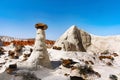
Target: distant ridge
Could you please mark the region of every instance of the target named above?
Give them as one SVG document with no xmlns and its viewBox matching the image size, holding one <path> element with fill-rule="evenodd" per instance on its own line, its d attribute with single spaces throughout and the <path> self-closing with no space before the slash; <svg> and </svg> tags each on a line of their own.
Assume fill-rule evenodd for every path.
<svg viewBox="0 0 120 80">
<path fill-rule="evenodd" d="M 14 40 L 21 40 L 18 38 L 16 38 L 8 36 L 0 36 L 1 41 L 8 42 L 10 42 Z"/>
<path fill-rule="evenodd" d="M 17 45 L 34 45 L 35 38 L 23 38 L 25 39 L 21 38 L 17 38 L 6 36 L 0 36 L 0 40 L 2 41 L 4 46 L 6 46 L 10 44 L 11 43 L 13 43 Z M 53 40 L 48 40 L 47 38 L 46 42 L 46 46 L 49 48 L 50 48 L 54 45 L 55 41 Z"/>
</svg>

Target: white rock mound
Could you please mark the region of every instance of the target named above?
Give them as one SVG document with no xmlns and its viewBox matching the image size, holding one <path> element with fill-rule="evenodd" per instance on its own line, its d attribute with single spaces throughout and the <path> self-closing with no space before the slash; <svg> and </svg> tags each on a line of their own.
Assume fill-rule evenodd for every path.
<svg viewBox="0 0 120 80">
<path fill-rule="evenodd" d="M 118 36 L 97 36 L 90 34 L 89 34 L 86 32 L 77 28 L 75 25 L 73 25 L 56 41 L 53 47 L 53 49 L 61 50 L 66 51 L 77 51 L 86 52 L 101 53 L 107 50 L 111 53 L 120 53 L 120 38 L 119 34 Z"/>
<path fill-rule="evenodd" d="M 74 25 L 70 27 L 59 39 L 55 42 L 54 47 L 60 47 L 63 49 L 61 50 L 68 51 L 80 51 L 85 52 L 87 48 L 91 43 L 91 37 L 88 33 L 83 31 L 79 29 Z"/>
</svg>

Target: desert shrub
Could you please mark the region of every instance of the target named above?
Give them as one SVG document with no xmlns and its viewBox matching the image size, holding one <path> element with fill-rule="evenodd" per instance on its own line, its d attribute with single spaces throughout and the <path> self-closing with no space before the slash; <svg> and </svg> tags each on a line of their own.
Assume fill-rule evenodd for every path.
<svg viewBox="0 0 120 80">
<path fill-rule="evenodd" d="M 84 74 L 82 75 L 89 74 L 93 74 L 94 72 L 94 71 L 91 66 L 84 65 L 86 66 L 82 66 L 78 69 L 80 69 L 80 74 Z"/>
<path fill-rule="evenodd" d="M 78 72 L 82 75 L 86 76 L 94 74 L 98 76 L 99 77 L 101 77 L 101 75 L 97 72 L 94 71 L 91 66 L 86 65 L 84 66 L 79 67 L 80 72 Z"/>
<path fill-rule="evenodd" d="M 118 77 L 115 75 L 111 75 L 108 77 L 112 80 L 118 80 Z"/>
</svg>

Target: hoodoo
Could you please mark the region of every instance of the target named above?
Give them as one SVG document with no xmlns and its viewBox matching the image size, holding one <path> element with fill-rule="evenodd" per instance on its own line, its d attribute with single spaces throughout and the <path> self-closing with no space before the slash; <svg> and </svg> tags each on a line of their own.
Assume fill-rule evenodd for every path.
<svg viewBox="0 0 120 80">
<path fill-rule="evenodd" d="M 45 42 L 45 30 L 49 27 L 47 25 L 42 23 L 39 23 L 35 25 L 36 30 L 37 28 L 36 34 L 35 43 L 33 49 L 33 51 L 30 56 L 26 62 L 27 63 L 29 64 L 26 64 L 28 68 L 35 68 L 39 65 L 43 66 L 44 67 L 51 68 L 51 65 L 48 54 Z"/>
</svg>

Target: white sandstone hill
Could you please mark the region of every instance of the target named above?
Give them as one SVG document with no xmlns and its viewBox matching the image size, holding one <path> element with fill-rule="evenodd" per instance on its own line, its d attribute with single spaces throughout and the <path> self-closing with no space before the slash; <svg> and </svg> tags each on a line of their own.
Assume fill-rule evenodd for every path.
<svg viewBox="0 0 120 80">
<path fill-rule="evenodd" d="M 79 29 L 75 26 L 74 25 L 68 29 L 55 43 L 54 47 L 57 46 L 55 47 L 60 47 L 63 49 L 61 50 L 68 51 L 80 51 L 85 52 L 87 48 L 91 43 L 91 37 L 88 33 L 83 31 Z"/>
<path fill-rule="evenodd" d="M 111 52 L 120 52 L 120 36 L 97 36 L 90 34 L 89 34 L 86 32 L 80 29 L 79 29 L 74 25 L 72 26 L 55 42 L 53 49 L 54 47 L 59 48 L 60 48 L 64 51 L 76 51 L 87 52 L 85 51 L 89 52 L 93 52 L 96 53 L 96 52 L 98 53 L 103 52 L 107 50 Z"/>
</svg>

